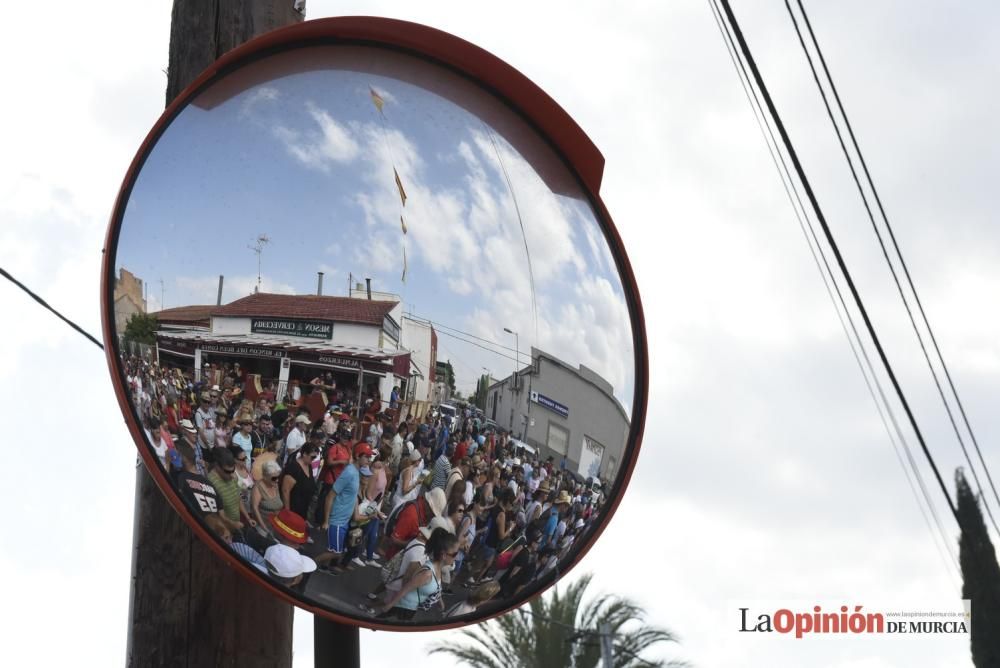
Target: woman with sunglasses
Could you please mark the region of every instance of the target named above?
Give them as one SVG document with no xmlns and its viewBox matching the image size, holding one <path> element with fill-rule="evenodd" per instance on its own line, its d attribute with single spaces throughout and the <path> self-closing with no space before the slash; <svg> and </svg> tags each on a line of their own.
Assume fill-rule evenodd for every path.
<svg viewBox="0 0 1000 668">
<path fill-rule="evenodd" d="M 458 553 L 458 538 L 443 528 L 437 528 L 433 532 L 427 542 L 425 549 L 425 559 L 419 568 L 406 581 L 400 590 L 391 596 L 378 615 L 379 618 L 396 618 L 402 620 L 411 620 L 418 610 L 428 610 L 437 607 L 443 611 L 442 590 L 441 584 L 442 568 L 450 567 Z"/>
<path fill-rule="evenodd" d="M 253 444 L 252 433 L 253 425 L 252 414 L 248 411 L 241 411 L 237 416 L 237 421 L 238 428 L 233 434 L 231 440 L 232 444 L 241 448 L 247 456 L 247 467 L 252 465 L 251 457 L 253 449 Z"/>
<path fill-rule="evenodd" d="M 232 429 L 226 409 L 220 405 L 215 410 L 216 420 L 215 418 L 214 447 L 228 447 L 231 443 Z"/>
<path fill-rule="evenodd" d="M 251 492 L 255 485 L 255 480 L 252 474 L 247 454 L 240 446 L 233 444 L 227 448 L 233 455 L 235 462 L 235 476 L 239 487 L 241 499 L 244 504 L 247 508 L 251 508 Z"/>
<path fill-rule="evenodd" d="M 278 484 L 281 474 L 281 467 L 274 461 L 266 461 L 262 467 L 262 477 L 253 488 L 251 495 L 251 509 L 258 523 L 258 527 L 263 527 L 273 536 L 271 518 L 284 508 Z"/>
<path fill-rule="evenodd" d="M 295 456 L 289 459 L 284 468 L 280 484 L 281 495 L 284 507 L 308 519 L 309 507 L 316 489 L 316 483 L 312 476 L 312 462 L 319 457 L 319 449 L 315 443 L 308 442 L 299 449 Z"/>
</svg>

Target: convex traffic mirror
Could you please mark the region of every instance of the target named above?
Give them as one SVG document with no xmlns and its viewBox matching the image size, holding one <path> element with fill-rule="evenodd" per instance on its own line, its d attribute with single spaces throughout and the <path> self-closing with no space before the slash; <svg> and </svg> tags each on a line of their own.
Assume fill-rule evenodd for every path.
<svg viewBox="0 0 1000 668">
<path fill-rule="evenodd" d="M 425 27 L 382 19 L 335 19 L 308 23 L 260 38 L 224 57 L 179 97 L 150 132 L 125 179 L 110 226 L 104 275 L 105 337 L 117 395 L 145 464 L 178 512 L 233 567 L 280 597 L 335 620 L 373 628 L 440 628 L 478 621 L 518 605 L 561 578 L 594 542 L 622 496 L 637 455 L 646 402 L 646 349 L 638 296 L 622 245 L 598 194 L 603 159 L 584 134 L 556 104 L 521 74 L 467 42 Z"/>
</svg>

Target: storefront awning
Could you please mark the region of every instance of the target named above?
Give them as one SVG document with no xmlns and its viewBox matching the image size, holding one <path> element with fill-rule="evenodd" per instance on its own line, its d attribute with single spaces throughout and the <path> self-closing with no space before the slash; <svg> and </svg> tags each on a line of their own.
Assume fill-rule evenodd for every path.
<svg viewBox="0 0 1000 668">
<path fill-rule="evenodd" d="M 193 354 L 196 347 L 209 354 L 270 359 L 291 358 L 293 363 L 313 363 L 380 372 L 396 371 L 397 367 L 409 372 L 411 365 L 410 352 L 405 350 L 386 350 L 364 346 L 338 344 L 329 341 L 311 340 L 270 335 L 220 335 L 197 331 L 157 331 L 157 344 L 160 349 L 180 354 Z"/>
</svg>

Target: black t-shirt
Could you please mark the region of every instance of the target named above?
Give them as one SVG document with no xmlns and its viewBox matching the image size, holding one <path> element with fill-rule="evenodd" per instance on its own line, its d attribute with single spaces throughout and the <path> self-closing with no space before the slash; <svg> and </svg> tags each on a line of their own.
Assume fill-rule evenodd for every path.
<svg viewBox="0 0 1000 668">
<path fill-rule="evenodd" d="M 289 413 L 288 409 L 284 408 L 273 411 L 271 415 L 273 428 L 277 429 L 283 425 L 287 418 Z"/>
<path fill-rule="evenodd" d="M 486 545 L 494 549 L 498 548 L 500 543 L 499 534 L 498 517 L 501 512 L 505 512 L 501 506 L 498 505 L 490 510 L 490 519 L 491 523 L 484 541 Z"/>
<path fill-rule="evenodd" d="M 537 566 L 537 561 L 528 548 L 523 548 L 514 557 L 509 565 L 509 569 L 498 581 L 501 587 L 501 596 L 505 598 L 512 596 L 520 586 L 528 583 L 534 576 Z M 512 578 L 511 575 L 515 569 L 519 569 Z"/>
<path fill-rule="evenodd" d="M 180 495 L 191 508 L 202 517 L 216 513 L 221 509 L 222 505 L 216 490 L 206 478 L 198 474 L 181 471 L 176 478 L 177 485 Z"/>
<path fill-rule="evenodd" d="M 254 427 L 250 435 L 252 448 L 251 457 L 254 459 L 265 451 L 267 446 L 267 439 L 269 435 L 264 431 Z"/>
<path fill-rule="evenodd" d="M 292 477 L 296 484 L 292 488 L 289 497 L 289 503 L 291 510 L 304 518 L 308 516 L 308 509 L 315 490 L 315 482 L 311 475 L 303 471 L 297 456 L 289 460 L 284 468 L 283 473 Z"/>
</svg>

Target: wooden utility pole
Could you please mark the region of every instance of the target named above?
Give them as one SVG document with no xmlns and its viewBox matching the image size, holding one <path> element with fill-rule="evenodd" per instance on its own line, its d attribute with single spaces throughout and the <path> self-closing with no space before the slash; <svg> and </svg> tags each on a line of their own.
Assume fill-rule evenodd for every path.
<svg viewBox="0 0 1000 668">
<path fill-rule="evenodd" d="M 191 531 L 166 500 L 141 462 L 137 467 L 127 661 L 129 668 L 170 666 L 266 668 L 291 666 L 293 607 L 228 569 Z M 173 0 L 166 99 L 168 105 L 191 81 L 222 54 L 265 32 L 302 21 L 303 15 L 294 8 L 295 0 Z"/>
</svg>

